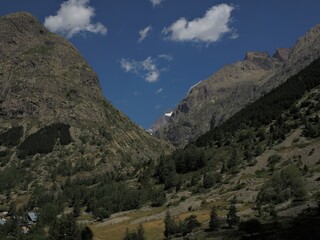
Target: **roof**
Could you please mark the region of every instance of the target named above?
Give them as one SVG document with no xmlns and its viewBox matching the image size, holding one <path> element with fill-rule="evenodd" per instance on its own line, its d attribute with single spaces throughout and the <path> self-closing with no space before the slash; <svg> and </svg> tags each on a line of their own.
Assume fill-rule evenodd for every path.
<svg viewBox="0 0 320 240">
<path fill-rule="evenodd" d="M 0 219 L 0 225 L 4 225 L 6 222 L 4 219 Z"/>
<path fill-rule="evenodd" d="M 36 222 L 38 217 L 37 213 L 33 212 L 28 212 L 28 217 L 32 222 Z"/>
</svg>

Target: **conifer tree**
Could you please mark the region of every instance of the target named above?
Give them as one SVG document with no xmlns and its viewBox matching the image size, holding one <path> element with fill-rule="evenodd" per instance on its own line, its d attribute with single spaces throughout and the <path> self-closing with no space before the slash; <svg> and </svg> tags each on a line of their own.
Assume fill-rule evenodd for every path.
<svg viewBox="0 0 320 240">
<path fill-rule="evenodd" d="M 220 222 L 218 216 L 216 207 L 212 207 L 210 215 L 209 229 L 212 231 L 214 231 L 218 230 L 220 226 Z"/>
<path fill-rule="evenodd" d="M 227 222 L 229 227 L 231 228 L 239 223 L 239 219 L 240 220 L 238 216 L 237 215 L 237 210 L 234 203 L 233 202 L 230 206 L 229 211 L 227 215 Z"/>
<path fill-rule="evenodd" d="M 176 231 L 177 227 L 176 224 L 171 215 L 169 212 L 167 212 L 165 218 L 164 222 L 165 224 L 165 229 L 164 234 L 166 238 L 167 238 L 172 235 L 176 233 Z"/>
</svg>

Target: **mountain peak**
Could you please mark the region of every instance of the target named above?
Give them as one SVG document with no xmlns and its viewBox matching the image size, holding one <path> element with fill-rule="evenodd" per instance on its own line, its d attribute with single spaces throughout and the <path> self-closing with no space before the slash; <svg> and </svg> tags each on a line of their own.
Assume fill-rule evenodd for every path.
<svg viewBox="0 0 320 240">
<path fill-rule="evenodd" d="M 18 125 L 22 130 L 23 134 L 16 142 L 23 144 L 35 132 L 41 136 L 41 132 L 49 130 L 62 123 L 69 126 L 73 141 L 73 152 L 69 158 L 75 157 L 80 147 L 84 149 L 84 153 L 91 154 L 99 147 L 109 154 L 106 158 L 110 160 L 108 164 L 112 165 L 111 160 L 115 163 L 127 154 L 134 160 L 149 158 L 162 154 L 165 148 L 157 147 L 165 144 L 153 138 L 134 124 L 123 114 L 112 106 L 103 96 L 97 75 L 73 45 L 61 36 L 51 33 L 31 14 L 22 12 L 8 15 L 0 18 L 0 133 L 6 132 Z"/>
<path fill-rule="evenodd" d="M 10 30 L 14 33 L 25 34 L 42 34 L 49 31 L 33 16 L 33 15 L 27 12 L 17 12 L 19 13 L 14 13 L 6 15 L 7 16 L 0 17 L 2 23 L 1 30 L 1 35 L 9 30 Z"/>
<path fill-rule="evenodd" d="M 297 42 L 291 49 L 281 48 L 276 49 L 275 53 L 271 56 L 266 52 L 257 52 L 253 51 L 247 52 L 244 61 L 240 61 L 223 67 L 207 79 L 201 82 L 201 85 L 195 86 L 181 102 L 177 106 L 174 110 L 174 114 L 169 121 L 159 128 L 155 134 L 161 138 L 168 140 L 175 145 L 183 147 L 205 132 L 214 127 L 221 124 L 246 105 L 254 101 L 295 74 L 320 56 L 320 25 L 317 25 L 297 41 Z"/>
<path fill-rule="evenodd" d="M 255 52 L 251 51 L 246 53 L 245 60 L 246 61 L 253 63 L 258 66 L 264 69 L 270 69 L 274 67 L 275 62 L 274 60 L 276 59 L 271 58 L 268 52 L 264 51 L 265 52 Z"/>
<path fill-rule="evenodd" d="M 275 54 L 274 52 L 273 58 L 274 58 L 278 60 L 283 61 L 283 62 L 287 60 L 289 55 L 290 49 L 288 48 L 277 48 Z"/>
<path fill-rule="evenodd" d="M 256 62 L 257 60 L 264 59 L 268 59 L 270 57 L 268 53 L 269 52 L 263 51 L 265 52 L 260 52 L 250 51 L 246 53 L 245 60 L 253 62 Z"/>
</svg>

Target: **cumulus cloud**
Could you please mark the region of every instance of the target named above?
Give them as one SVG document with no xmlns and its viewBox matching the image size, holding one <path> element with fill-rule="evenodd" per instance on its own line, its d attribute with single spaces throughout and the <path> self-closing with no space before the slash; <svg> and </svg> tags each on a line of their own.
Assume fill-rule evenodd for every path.
<svg viewBox="0 0 320 240">
<path fill-rule="evenodd" d="M 131 72 L 136 74 L 143 78 L 146 81 L 152 83 L 158 81 L 160 77 L 160 71 L 155 61 L 155 60 L 150 57 L 149 57 L 142 61 L 139 61 L 121 58 L 120 62 L 122 69 L 126 72 Z"/>
<path fill-rule="evenodd" d="M 234 7 L 227 4 L 220 4 L 210 8 L 202 18 L 197 18 L 189 22 L 186 18 L 181 18 L 168 27 L 163 29 L 163 33 L 167 39 L 175 41 L 190 41 L 212 43 L 218 41 L 225 34 L 233 31 L 229 26 L 231 19 L 231 14 L 234 9 Z"/>
<path fill-rule="evenodd" d="M 151 4 L 152 2 L 153 7 L 157 7 L 156 6 L 161 4 L 164 0 L 150 0 Z"/>
<path fill-rule="evenodd" d="M 147 27 L 139 31 L 140 38 L 139 38 L 138 42 L 142 42 L 149 34 L 152 30 L 152 27 L 150 26 Z"/>
<path fill-rule="evenodd" d="M 89 5 L 90 0 L 69 0 L 62 3 L 59 10 L 57 11 L 56 15 L 46 17 L 44 24 L 50 31 L 61 34 L 69 38 L 81 32 L 88 32 L 105 35 L 107 34 L 107 28 L 101 23 L 92 23 L 92 19 L 95 15 L 95 9 Z"/>
</svg>

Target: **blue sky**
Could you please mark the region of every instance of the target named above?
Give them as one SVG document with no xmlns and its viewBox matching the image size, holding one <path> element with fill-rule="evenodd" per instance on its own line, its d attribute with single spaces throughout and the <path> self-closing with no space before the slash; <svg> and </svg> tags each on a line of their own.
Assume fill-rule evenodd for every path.
<svg viewBox="0 0 320 240">
<path fill-rule="evenodd" d="M 0 5 L 0 16 L 19 11 L 27 11 L 33 14 L 51 30 L 67 37 L 78 49 L 97 73 L 105 96 L 115 106 L 126 114 L 135 122 L 145 128 L 149 127 L 159 116 L 173 108 L 179 101 L 185 97 L 190 87 L 200 81 L 207 78 L 224 65 L 243 59 L 247 51 L 267 51 L 271 54 L 279 47 L 291 47 L 297 39 L 312 27 L 320 22 L 320 0 L 241 0 L 227 1 L 205 0 L 57 0 L 1 0 Z"/>
</svg>

